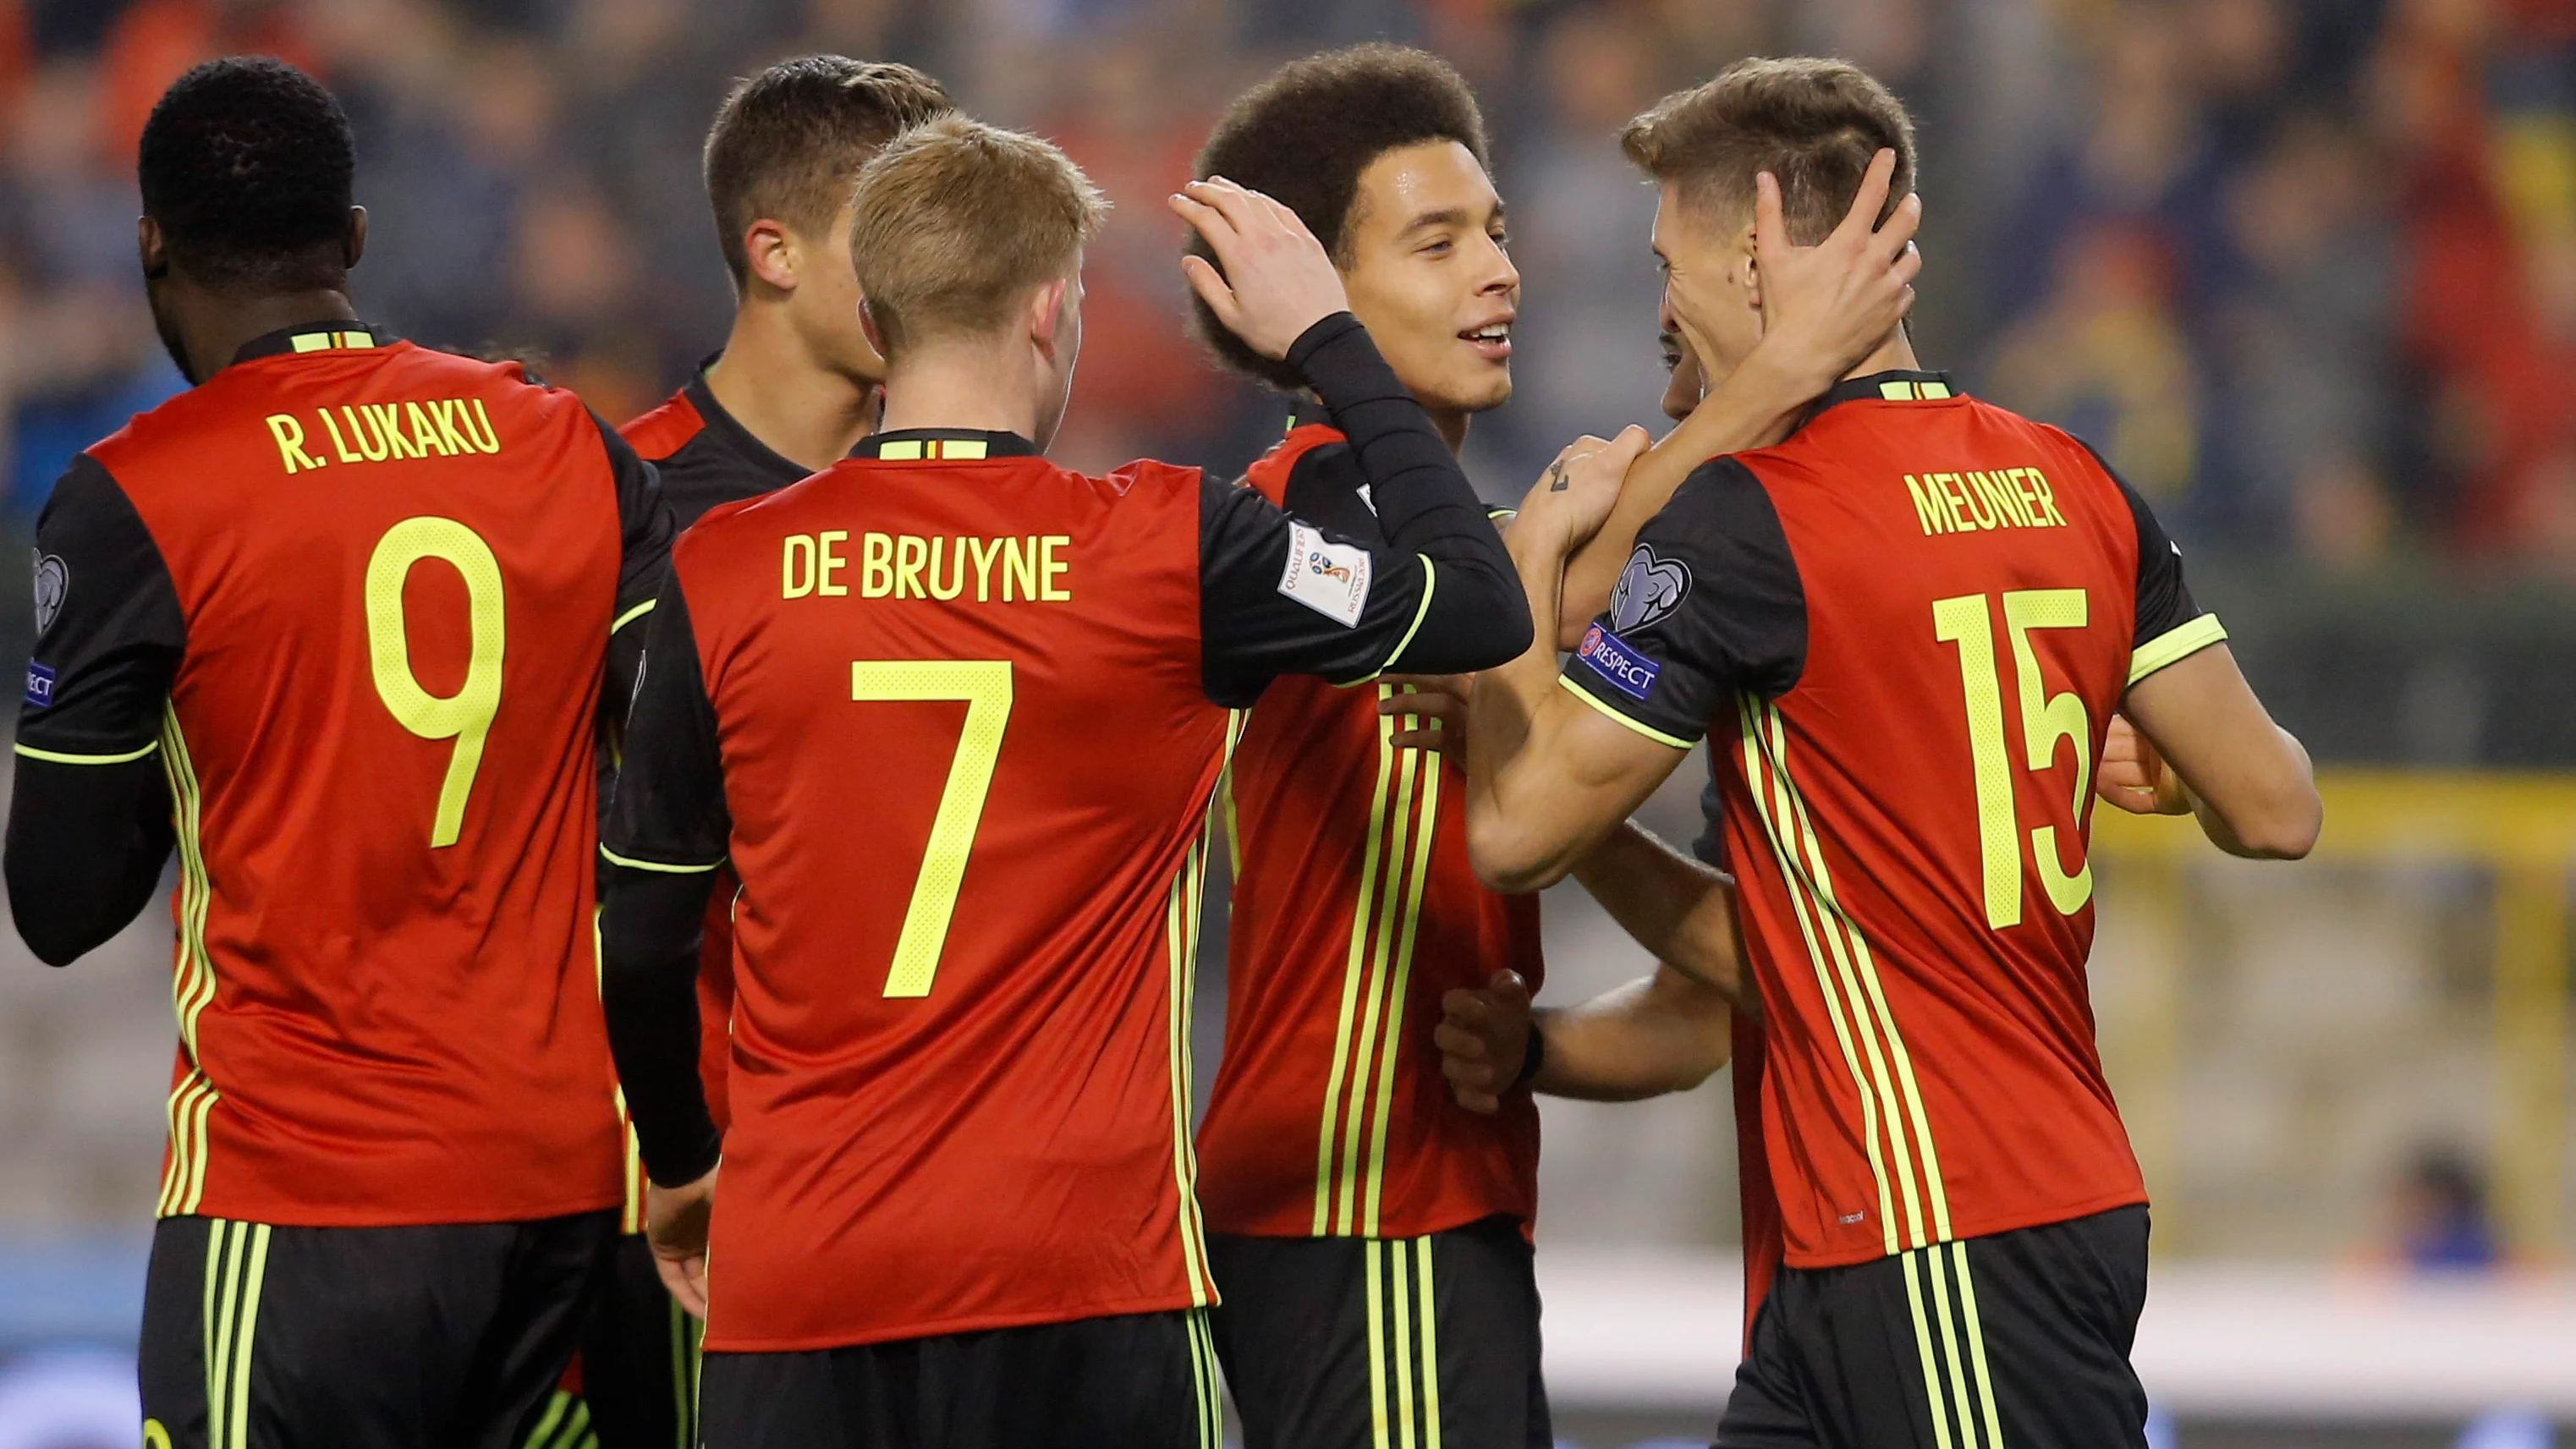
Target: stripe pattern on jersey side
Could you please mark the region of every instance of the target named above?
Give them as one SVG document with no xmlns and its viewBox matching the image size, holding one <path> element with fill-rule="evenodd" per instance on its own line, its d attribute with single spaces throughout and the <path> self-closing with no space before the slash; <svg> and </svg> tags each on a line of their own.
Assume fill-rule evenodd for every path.
<svg viewBox="0 0 2576 1449">
<path fill-rule="evenodd" d="M 523 1443 L 522 1449 L 598 1449 L 599 1441 L 586 1400 L 581 1396 L 558 1389 L 552 1393 L 546 1409 Z"/>
<path fill-rule="evenodd" d="M 1185 1313 L 1184 1322 L 1192 1371 L 1197 1430 L 1196 1449 L 1222 1449 L 1222 1411 L 1219 1367 L 1206 1308 L 1194 1308 Z"/>
<path fill-rule="evenodd" d="M 1391 741 L 1399 716 L 1378 716 L 1378 760 L 1359 891 L 1355 903 L 1332 1063 L 1319 1125 L 1314 1235 L 1376 1235 L 1383 1189 L 1385 1143 L 1420 906 L 1437 817 L 1441 773 L 1437 759 L 1417 750 L 1397 751 Z M 1396 697 L 1397 686 L 1379 685 L 1380 701 Z"/>
<path fill-rule="evenodd" d="M 1776 703 L 1738 696 L 1740 736 L 1746 783 L 1774 852 L 1829 1019 L 1861 1105 L 1863 1137 L 1875 1183 L 1885 1252 L 1901 1261 L 1938 1449 L 2003 1449 L 1964 1243 L 1954 1240 L 1937 1150 L 1906 1045 L 1890 1008 L 1867 937 L 1834 895 L 1832 878 L 1811 813 L 1789 767 L 1787 730 Z M 1894 1202 L 1902 1199 L 1902 1241 Z"/>
<path fill-rule="evenodd" d="M 1432 1237 L 1369 1239 L 1364 1242 L 1372 1449 L 1442 1449 L 1437 1319 Z"/>
<path fill-rule="evenodd" d="M 1203 915 L 1207 853 L 1218 828 L 1218 809 L 1214 799 L 1186 854 L 1167 897 L 1166 931 L 1168 1027 L 1167 1042 L 1180 1239 L 1194 1307 L 1203 1308 L 1215 1301 L 1215 1289 L 1207 1263 L 1204 1223 L 1195 1190 L 1197 1167 L 1191 1121 L 1193 1067 L 1190 1034 L 1193 1019 L 1198 945 Z M 1223 777 L 1248 717 L 1244 710 L 1229 710 L 1218 773 Z"/>
<path fill-rule="evenodd" d="M 202 1200 L 206 1173 L 208 1117 L 221 1097 L 202 1067 L 198 1046 L 198 1018 L 218 993 L 204 932 L 212 892 L 200 841 L 201 799 L 192 761 L 174 708 L 166 704 L 160 752 L 173 803 L 180 866 L 173 994 L 182 1050 L 190 1069 L 168 1097 L 169 1151 L 155 1215 L 165 1217 L 193 1214 Z"/>
<path fill-rule="evenodd" d="M 202 1353 L 206 1373 L 207 1439 L 208 1449 L 248 1449 L 253 1353 L 267 1257 L 273 1231 L 269 1225 L 212 1218 L 209 1222 L 201 1317 Z"/>
</svg>

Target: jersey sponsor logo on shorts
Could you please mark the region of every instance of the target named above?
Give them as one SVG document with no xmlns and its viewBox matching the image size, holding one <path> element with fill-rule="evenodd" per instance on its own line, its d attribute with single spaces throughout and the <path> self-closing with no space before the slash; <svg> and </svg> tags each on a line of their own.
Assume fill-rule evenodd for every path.
<svg viewBox="0 0 2576 1449">
<path fill-rule="evenodd" d="M 1329 541 L 1319 530 L 1292 521 L 1288 562 L 1278 590 L 1281 594 L 1347 627 L 1356 627 L 1364 611 L 1371 584 L 1370 556 L 1360 546 Z"/>
<path fill-rule="evenodd" d="M 25 695 L 25 702 L 30 707 L 40 709 L 49 707 L 53 701 L 57 673 L 51 668 L 30 661 L 27 669 Z"/>
<path fill-rule="evenodd" d="M 1624 633 L 1649 625 L 1671 615 L 1687 596 L 1693 579 L 1685 563 L 1660 558 L 1647 546 L 1640 543 L 1629 558 L 1613 590 L 1609 611 L 1612 629 Z"/>
<path fill-rule="evenodd" d="M 1623 694 L 1640 701 L 1648 698 L 1660 672 L 1661 665 L 1648 658 L 1616 634 L 1595 622 L 1587 631 L 1576 651 L 1576 658 Z"/>
<path fill-rule="evenodd" d="M 67 563 L 59 556 L 39 553 L 35 560 L 33 581 L 36 630 L 39 636 L 46 632 L 59 614 L 69 588 L 69 571 Z"/>
</svg>

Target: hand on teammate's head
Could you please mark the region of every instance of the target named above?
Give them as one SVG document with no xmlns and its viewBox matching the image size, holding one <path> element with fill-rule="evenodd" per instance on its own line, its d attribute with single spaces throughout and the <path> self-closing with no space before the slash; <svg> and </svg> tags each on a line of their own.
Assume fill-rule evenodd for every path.
<svg viewBox="0 0 2576 1449">
<path fill-rule="evenodd" d="M 1292 210 L 1271 198 L 1219 177 L 1188 183 L 1168 201 L 1173 211 L 1198 230 L 1216 256 L 1215 265 L 1197 256 L 1183 256 L 1182 267 L 1190 283 L 1220 322 L 1263 356 L 1279 360 L 1310 326 L 1349 307 L 1344 284 L 1327 251 Z"/>
<path fill-rule="evenodd" d="M 1442 1053 L 1442 1070 L 1458 1103 L 1471 1111 L 1488 1114 L 1498 1111 L 1502 1095 L 1516 1084 L 1529 1047 L 1531 1008 L 1527 984 L 1516 972 L 1498 971 L 1480 989 L 1455 988 L 1443 994 L 1443 1019 L 1434 1032 L 1434 1043 Z"/>
<path fill-rule="evenodd" d="M 1799 246 L 1789 237 L 1777 178 L 1767 171 L 1758 175 L 1754 235 L 1764 346 L 1788 349 L 1818 377 L 1836 379 L 1879 347 L 1911 309 L 1921 258 L 1912 241 L 1922 215 L 1920 194 L 1906 195 L 1882 225 L 1878 224 L 1896 165 L 1896 152 L 1882 149 L 1873 160 L 1849 212 L 1830 235 L 1814 246 Z"/>
<path fill-rule="evenodd" d="M 1598 532 L 1616 502 L 1627 472 L 1652 442 L 1643 428 L 1631 425 L 1612 440 L 1586 435 L 1566 447 L 1524 498 L 1513 524 L 1515 540 L 1525 532 L 1547 539 L 1569 553 Z"/>
</svg>

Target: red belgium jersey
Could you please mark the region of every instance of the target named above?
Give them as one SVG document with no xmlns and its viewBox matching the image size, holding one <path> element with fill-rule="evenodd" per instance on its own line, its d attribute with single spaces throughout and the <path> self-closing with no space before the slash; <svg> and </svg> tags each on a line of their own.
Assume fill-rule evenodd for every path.
<svg viewBox="0 0 2576 1449">
<path fill-rule="evenodd" d="M 2103 725 L 2134 681 L 2224 636 L 2183 589 L 2178 556 L 2142 501 L 2071 437 L 1955 393 L 1939 374 L 1887 373 L 1839 386 L 1818 415 L 1781 445 L 1707 464 L 1642 533 L 1610 606 L 1566 665 L 1565 685 L 1620 721 L 1678 747 L 1708 735 L 1718 770 L 1744 939 L 1766 1011 L 1761 1124 L 1790 1266 L 1832 1266 L 2143 1202 L 2143 1184 L 2098 1061 L 2084 973 L 2095 924 L 2085 845 Z"/>
<path fill-rule="evenodd" d="M 739 895 L 728 1131 L 710 1253 L 710 1351 L 791 1350 L 1203 1304 L 1212 1299 L 1190 1185 L 1186 1048 L 1205 809 L 1222 763 L 1231 716 L 1206 698 L 1199 667 L 1199 473 L 1145 462 L 1095 480 L 1026 456 L 908 463 L 853 461 L 769 497 L 713 511 L 674 551 L 674 574 L 716 721 Z"/>
<path fill-rule="evenodd" d="M 1386 741 L 1397 721 L 1376 711 L 1390 686 L 1286 676 L 1273 682 L 1251 712 L 1227 778 L 1226 815 L 1235 849 L 1227 960 L 1227 1021 L 1223 1056 L 1199 1139 L 1202 1202 L 1213 1231 L 1240 1235 L 1414 1237 L 1500 1214 L 1534 1220 L 1540 1123 L 1529 1093 L 1507 1093 L 1497 1114 L 1472 1114 L 1454 1103 L 1430 1040 L 1445 990 L 1482 985 L 1495 970 L 1514 969 L 1537 991 L 1542 979 L 1537 897 L 1496 895 L 1478 883 L 1465 855 L 1463 768 L 1444 756 L 1395 749 Z M 1247 481 L 1273 502 L 1349 537 L 1376 532 L 1351 452 L 1336 429 L 1301 425 L 1250 470 Z"/>
<path fill-rule="evenodd" d="M 593 742 L 604 660 L 618 614 L 648 608 L 666 537 L 648 471 L 569 393 L 528 383 L 518 368 L 438 353 L 341 322 L 262 338 L 233 364 L 97 445 L 57 492 L 42 535 L 67 583 L 35 653 L 54 695 L 21 723 L 20 752 L 71 764 L 160 752 L 173 800 L 179 856 L 175 998 L 180 1030 L 159 1211 L 290 1225 L 369 1226 L 530 1219 L 606 1207 L 619 1201 L 619 1134 L 595 976 Z M 109 526 L 141 530 L 131 555 L 167 572 L 107 568 Z M 134 658 L 168 658 L 148 691 L 106 687 Z"/>
</svg>

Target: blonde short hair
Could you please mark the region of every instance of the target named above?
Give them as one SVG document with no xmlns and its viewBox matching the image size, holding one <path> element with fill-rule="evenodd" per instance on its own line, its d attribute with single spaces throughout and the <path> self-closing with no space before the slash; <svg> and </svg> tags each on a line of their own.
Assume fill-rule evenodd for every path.
<svg viewBox="0 0 2576 1449">
<path fill-rule="evenodd" d="M 1030 290 L 1071 272 L 1105 218 L 1109 203 L 1059 148 L 1040 138 L 951 114 L 914 127 L 893 140 L 861 170 L 856 189 L 851 242 L 857 278 L 890 358 L 934 336 L 992 333 Z"/>
<path fill-rule="evenodd" d="M 1916 152 L 1912 122 L 1904 106 L 1884 85 L 1859 68 L 1839 59 L 1747 58 L 1700 86 L 1670 96 L 1626 125 L 1619 140 L 1624 154 L 1653 180 L 1674 185 L 1685 204 L 1731 221 L 1752 216 L 1758 172 L 1771 171 L 1781 184 L 1784 220 L 1794 242 L 1811 245 L 1829 235 L 1853 203 L 1875 151 L 1892 148 L 1898 160 L 1880 222 L 1914 189 Z"/>
</svg>

